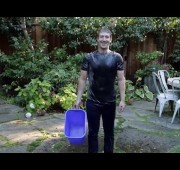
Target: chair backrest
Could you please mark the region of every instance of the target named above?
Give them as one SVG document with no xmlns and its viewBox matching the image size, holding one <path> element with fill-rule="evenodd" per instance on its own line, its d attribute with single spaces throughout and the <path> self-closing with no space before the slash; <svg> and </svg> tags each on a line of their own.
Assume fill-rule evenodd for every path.
<svg viewBox="0 0 180 170">
<path fill-rule="evenodd" d="M 152 72 L 153 81 L 157 92 L 158 94 L 163 93 L 164 93 L 164 94 L 166 98 L 166 91 L 162 83 L 162 81 L 159 75 L 154 72 Z"/>
<path fill-rule="evenodd" d="M 173 81 L 172 81 L 172 89 L 173 89 L 173 93 L 176 90 L 177 91 L 177 88 L 178 88 L 178 91 L 180 96 L 180 79 L 176 78 L 173 79 Z M 178 84 L 179 83 L 179 88 L 178 87 L 176 87 L 177 85 L 175 85 L 176 83 Z M 179 81 L 179 82 L 178 81 Z"/>
<path fill-rule="evenodd" d="M 169 89 L 167 83 L 167 78 L 170 78 L 170 75 L 168 71 L 166 70 L 158 70 L 158 74 L 160 77 L 163 85 L 166 91 L 170 90 Z"/>
</svg>

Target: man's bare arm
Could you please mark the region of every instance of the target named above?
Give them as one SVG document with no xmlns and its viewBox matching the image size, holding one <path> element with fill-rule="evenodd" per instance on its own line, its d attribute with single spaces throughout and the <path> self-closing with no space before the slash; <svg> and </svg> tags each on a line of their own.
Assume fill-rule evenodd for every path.
<svg viewBox="0 0 180 170">
<path fill-rule="evenodd" d="M 84 91 L 85 85 L 86 87 L 87 75 L 87 71 L 81 70 L 80 76 L 78 84 L 78 86 L 77 99 L 74 105 L 75 108 L 79 108 L 81 103 L 81 99 Z"/>
<path fill-rule="evenodd" d="M 124 111 L 125 105 L 125 82 L 124 71 L 117 71 L 118 85 L 120 94 L 120 98 L 122 99 L 120 99 L 119 108 L 121 112 Z"/>
</svg>

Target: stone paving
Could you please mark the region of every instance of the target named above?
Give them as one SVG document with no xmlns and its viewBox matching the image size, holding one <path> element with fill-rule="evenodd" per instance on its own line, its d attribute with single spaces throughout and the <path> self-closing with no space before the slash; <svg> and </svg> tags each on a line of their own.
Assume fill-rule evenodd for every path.
<svg viewBox="0 0 180 170">
<path fill-rule="evenodd" d="M 158 117 L 158 106 L 156 112 L 154 112 L 155 101 L 151 102 L 143 101 L 137 101 L 131 106 L 127 106 L 125 110 L 121 115 L 126 121 L 123 123 L 119 133 L 116 145 L 123 150 L 126 150 L 126 152 L 141 153 L 165 153 L 169 152 L 172 153 L 176 152 L 180 153 L 180 117 L 176 116 L 173 124 L 171 124 L 172 114 L 173 114 L 168 105 L 166 103 L 163 113 L 161 117 Z"/>
<path fill-rule="evenodd" d="M 13 105 L 7 104 L 2 100 L 0 100 L 0 153 L 50 153 L 57 152 L 55 153 L 63 152 L 87 152 L 87 138 L 85 143 L 82 147 L 81 151 L 78 148 L 70 146 L 67 140 L 64 135 L 64 113 L 57 113 L 47 114 L 44 116 L 34 116 L 29 119 L 25 118 L 25 113 L 23 109 Z M 117 147 L 121 148 L 121 151 L 115 151 L 120 153 L 123 149 L 126 152 L 168 152 L 175 148 L 180 148 L 180 117 L 176 117 L 173 124 L 169 123 L 171 122 L 172 115 L 166 114 L 170 112 L 167 105 L 165 111 L 160 119 L 158 116 L 158 112 L 154 113 L 154 102 L 141 101 L 137 101 L 130 106 L 126 106 L 125 112 L 121 113 L 117 113 L 116 126 L 118 126 L 119 116 L 125 120 L 121 126 L 117 135 L 116 144 Z M 146 142 L 141 141 L 142 138 Z M 59 149 L 64 147 L 66 149 Z M 135 143 L 138 143 L 138 147 Z M 132 147 L 133 145 L 137 146 Z M 150 139 L 152 139 L 150 143 Z"/>
</svg>

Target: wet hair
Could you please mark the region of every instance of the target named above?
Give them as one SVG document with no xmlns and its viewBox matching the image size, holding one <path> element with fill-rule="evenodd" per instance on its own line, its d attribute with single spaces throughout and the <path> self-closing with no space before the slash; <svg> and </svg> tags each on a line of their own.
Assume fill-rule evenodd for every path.
<svg viewBox="0 0 180 170">
<path fill-rule="evenodd" d="M 101 32 L 105 32 L 109 33 L 112 38 L 112 33 L 108 28 L 104 27 L 102 27 L 99 31 L 97 35 L 97 38 Z"/>
</svg>

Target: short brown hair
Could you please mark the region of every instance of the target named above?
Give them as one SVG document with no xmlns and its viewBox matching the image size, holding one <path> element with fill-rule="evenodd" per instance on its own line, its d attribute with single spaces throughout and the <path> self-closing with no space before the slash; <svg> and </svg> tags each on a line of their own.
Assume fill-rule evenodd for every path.
<svg viewBox="0 0 180 170">
<path fill-rule="evenodd" d="M 112 38 L 112 32 L 110 31 L 111 30 L 105 27 L 102 27 L 99 31 L 97 35 L 98 37 L 101 32 L 105 32 L 109 33 Z"/>
</svg>

